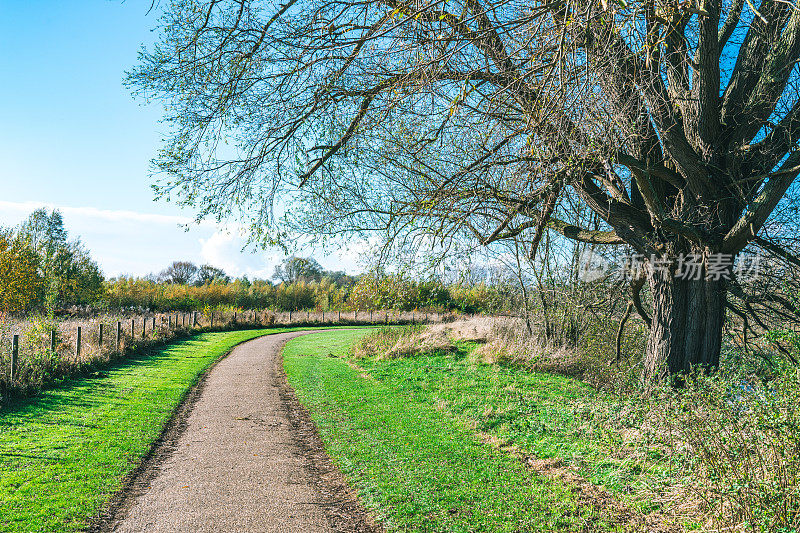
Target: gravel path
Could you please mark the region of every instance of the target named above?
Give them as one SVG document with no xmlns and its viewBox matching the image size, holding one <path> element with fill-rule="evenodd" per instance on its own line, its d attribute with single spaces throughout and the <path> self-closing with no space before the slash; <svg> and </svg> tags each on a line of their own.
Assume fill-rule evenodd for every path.
<svg viewBox="0 0 800 533">
<path fill-rule="evenodd" d="M 240 345 L 210 371 L 184 409 L 172 421 L 172 438 L 169 429 L 151 458 L 118 501 L 98 531 L 135 532 L 296 532 L 376 531 L 326 456 L 307 415 L 286 384 L 282 369 L 280 352 L 286 341 L 305 333 L 295 332 L 266 336 Z"/>
</svg>

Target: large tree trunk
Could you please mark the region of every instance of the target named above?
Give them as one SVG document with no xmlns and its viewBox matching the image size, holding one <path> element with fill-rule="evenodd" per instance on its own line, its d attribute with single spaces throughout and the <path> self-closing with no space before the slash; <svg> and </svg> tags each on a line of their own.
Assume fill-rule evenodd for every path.
<svg viewBox="0 0 800 533">
<path fill-rule="evenodd" d="M 650 335 L 648 340 L 645 359 L 644 378 L 647 383 L 669 374 L 673 376 L 703 368 L 709 369 L 719 365 L 722 331 L 725 316 L 726 280 L 690 280 L 677 278 L 672 271 L 656 271 L 647 275 L 653 301 Z"/>
</svg>

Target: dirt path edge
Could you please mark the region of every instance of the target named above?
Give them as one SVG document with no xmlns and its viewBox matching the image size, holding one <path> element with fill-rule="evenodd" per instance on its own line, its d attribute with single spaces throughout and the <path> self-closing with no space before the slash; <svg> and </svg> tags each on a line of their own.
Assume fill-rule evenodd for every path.
<svg viewBox="0 0 800 533">
<path fill-rule="evenodd" d="M 276 359 L 274 373 L 280 392 L 281 399 L 288 410 L 288 415 L 295 441 L 309 461 L 308 467 L 315 480 L 316 488 L 330 524 L 333 529 L 340 532 L 381 533 L 384 529 L 375 518 L 373 514 L 363 507 L 355 490 L 348 484 L 344 475 L 333 462 L 325 450 L 324 445 L 317 428 L 308 411 L 300 402 L 294 390 L 289 383 L 283 367 L 283 353 Z"/>
</svg>

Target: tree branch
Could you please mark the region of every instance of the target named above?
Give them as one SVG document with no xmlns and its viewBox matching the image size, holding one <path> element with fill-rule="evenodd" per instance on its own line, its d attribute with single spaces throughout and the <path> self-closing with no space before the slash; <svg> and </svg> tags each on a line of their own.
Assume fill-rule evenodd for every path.
<svg viewBox="0 0 800 533">
<path fill-rule="evenodd" d="M 724 237 L 721 248 L 721 252 L 735 254 L 742 250 L 757 234 L 783 196 L 787 191 L 800 172 L 800 150 L 788 158 L 779 170 L 774 173 L 761 192 L 750 205 L 744 214 Z"/>
</svg>

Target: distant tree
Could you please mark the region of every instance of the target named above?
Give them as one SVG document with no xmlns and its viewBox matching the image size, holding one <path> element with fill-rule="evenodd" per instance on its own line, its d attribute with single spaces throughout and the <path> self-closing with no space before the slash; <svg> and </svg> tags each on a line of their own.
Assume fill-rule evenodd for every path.
<svg viewBox="0 0 800 533">
<path fill-rule="evenodd" d="M 104 278 L 98 265 L 78 240 L 70 241 L 61 213 L 56 209 L 48 213 L 44 207 L 34 211 L 20 226 L 17 233 L 17 238 L 26 243 L 37 256 L 38 271 L 44 287 L 42 295 L 45 300 L 36 303 L 43 303 L 47 309 L 52 310 L 59 306 L 70 304 L 89 304 L 101 297 Z"/>
<path fill-rule="evenodd" d="M 9 229 L 0 229 L 0 312 L 9 313 L 22 313 L 34 307 L 40 299 L 44 286 L 44 281 L 39 271 L 39 257 L 28 241 L 20 238 Z"/>
<path fill-rule="evenodd" d="M 57 252 L 67 245 L 68 233 L 64 225 L 60 211 L 54 209 L 49 215 L 44 207 L 36 210 L 20 225 L 18 233 L 21 239 L 28 241 L 33 249 L 40 257 L 39 268 L 44 278 L 49 278 Z"/>
<path fill-rule="evenodd" d="M 176 261 L 160 273 L 158 278 L 160 282 L 166 283 L 186 285 L 194 282 L 198 274 L 198 268 L 194 263 L 187 261 Z"/>
<path fill-rule="evenodd" d="M 304 258 L 293 256 L 286 259 L 280 264 L 275 267 L 273 278 L 285 283 L 292 283 L 298 281 L 319 281 L 325 275 L 325 271 L 317 261 L 312 258 Z"/>
<path fill-rule="evenodd" d="M 327 278 L 334 284 L 341 287 L 350 287 L 356 284 L 358 280 L 357 276 L 352 276 L 343 271 L 326 271 L 323 277 Z"/>
<path fill-rule="evenodd" d="M 104 277 L 98 265 L 78 239 L 58 248 L 52 260 L 51 272 L 48 278 L 48 305 L 55 305 L 74 304 L 81 305 L 94 303 L 102 297 Z"/>
<path fill-rule="evenodd" d="M 199 267 L 194 283 L 195 285 L 200 286 L 214 282 L 223 283 L 228 283 L 232 279 L 221 269 L 207 264 Z"/>
</svg>

